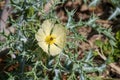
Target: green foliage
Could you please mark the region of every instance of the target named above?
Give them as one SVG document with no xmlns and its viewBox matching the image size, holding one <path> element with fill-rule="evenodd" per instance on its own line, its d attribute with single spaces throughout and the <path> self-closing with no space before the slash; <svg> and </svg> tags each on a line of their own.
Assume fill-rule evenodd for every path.
<svg viewBox="0 0 120 80">
<path fill-rule="evenodd" d="M 116 9 L 111 15 L 108 19 L 108 20 L 115 19 L 116 19 L 117 16 L 120 15 L 120 7 L 117 7 Z"/>
<path fill-rule="evenodd" d="M 117 16 L 120 15 L 120 4 L 119 6 L 120 2 L 119 0 L 114 1 L 116 0 L 110 0 L 110 2 L 114 7 L 115 9 L 116 7 L 115 11 L 113 8 L 114 12 L 113 10 L 112 13 L 110 17 L 109 16 L 108 20 L 115 19 L 116 19 Z"/>
<path fill-rule="evenodd" d="M 95 7 L 99 4 L 101 0 L 92 0 L 92 2 L 88 5 L 91 7 Z"/>
<path fill-rule="evenodd" d="M 11 4 L 10 5 L 14 8 L 12 13 L 15 14 L 10 16 L 8 21 L 11 25 L 13 27 L 16 29 L 15 33 L 10 33 L 10 35 L 5 35 L 4 31 L 0 34 L 2 35 L 6 38 L 6 42 L 0 42 L 0 51 L 7 47 L 7 48 L 11 49 L 10 50 L 8 54 L 13 56 L 9 57 L 6 61 L 6 63 L 7 63 L 5 67 L 9 67 L 11 65 L 18 63 L 20 67 L 16 67 L 16 69 L 12 71 L 5 71 L 4 76 L 1 72 L 0 75 L 0 79 L 3 80 L 54 80 L 61 80 L 62 78 L 63 73 L 67 74 L 67 76 L 68 80 L 77 80 L 77 76 L 78 77 L 82 80 L 101 80 L 100 77 L 94 77 L 94 78 L 87 75 L 87 74 L 92 73 L 98 72 L 99 76 L 105 69 L 107 65 L 106 64 L 107 61 L 110 62 L 116 61 L 120 57 L 118 56 L 120 52 L 120 32 L 119 30 L 116 34 L 116 40 L 114 37 L 110 28 L 108 29 L 105 28 L 99 24 L 98 25 L 95 21 L 99 18 L 94 15 L 91 15 L 90 19 L 87 21 L 83 21 L 81 20 L 77 22 L 73 19 L 73 15 L 75 14 L 76 10 L 72 10 L 70 13 L 66 8 L 67 17 L 68 15 L 68 20 L 65 26 L 69 32 L 69 33 L 73 33 L 68 35 L 67 36 L 68 41 L 66 42 L 66 46 L 62 53 L 60 55 L 53 57 L 46 54 L 38 45 L 36 40 L 35 39 L 35 34 L 41 25 L 42 21 L 46 19 L 52 19 L 59 22 L 61 21 L 55 15 L 55 6 L 60 3 L 63 3 L 67 0 L 62 0 L 62 2 L 56 0 L 54 4 L 52 6 L 50 10 L 50 12 L 46 13 L 44 11 L 44 5 L 50 0 L 11 0 Z M 101 40 L 97 40 L 95 43 L 100 49 L 102 53 L 108 56 L 107 60 L 103 63 L 99 65 L 94 62 L 94 58 L 99 55 L 98 54 L 94 49 L 90 49 L 83 52 L 84 54 L 83 58 L 81 59 L 77 58 L 80 56 L 78 50 L 80 44 L 78 43 L 83 42 L 87 42 L 87 38 L 78 32 L 78 28 L 85 27 L 83 26 L 87 26 L 90 27 L 99 34 L 104 35 L 104 37 L 106 37 L 108 41 L 106 42 L 102 42 Z M 94 5 L 94 6 L 98 4 L 100 0 L 93 0 L 90 5 Z M 41 17 L 38 16 L 39 11 L 41 13 Z M 26 70 L 27 67 L 29 69 L 30 66 L 30 70 Z M 87 0 L 83 1 L 87 2 Z M 116 41 L 117 38 L 117 43 Z"/>
<path fill-rule="evenodd" d="M 120 2 L 119 0 L 114 1 L 116 0 L 110 0 L 110 2 L 111 2 L 113 6 L 118 7 L 120 7 L 120 4 L 119 6 Z"/>
<path fill-rule="evenodd" d="M 119 30 L 116 34 L 116 41 L 117 39 L 116 44 L 117 46 L 115 52 L 114 57 L 116 61 L 120 58 L 120 32 Z"/>
</svg>

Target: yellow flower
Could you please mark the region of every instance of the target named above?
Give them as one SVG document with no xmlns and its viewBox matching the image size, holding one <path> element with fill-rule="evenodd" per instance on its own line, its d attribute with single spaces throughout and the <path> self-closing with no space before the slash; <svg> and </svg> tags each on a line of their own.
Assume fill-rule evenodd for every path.
<svg viewBox="0 0 120 80">
<path fill-rule="evenodd" d="M 46 53 L 47 53 L 53 56 L 54 56 L 60 53 L 64 47 L 65 46 L 66 38 L 66 29 L 60 24 L 55 24 L 51 21 L 49 20 L 45 20 L 42 25 L 41 27 L 35 35 L 36 40 L 37 38 L 38 44 Z"/>
</svg>

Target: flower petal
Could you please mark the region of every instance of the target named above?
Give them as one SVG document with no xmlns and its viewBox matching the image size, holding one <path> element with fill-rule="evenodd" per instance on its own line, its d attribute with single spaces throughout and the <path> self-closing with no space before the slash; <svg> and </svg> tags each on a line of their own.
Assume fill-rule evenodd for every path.
<svg viewBox="0 0 120 80">
<path fill-rule="evenodd" d="M 52 34 L 56 36 L 56 40 L 55 44 L 61 48 L 63 48 L 65 46 L 66 38 L 66 30 L 62 25 L 58 24 L 57 23 L 53 29 L 53 30 Z"/>
<path fill-rule="evenodd" d="M 55 45 L 53 44 L 54 45 L 50 45 L 50 55 L 54 56 L 58 54 L 63 50 L 61 49 Z"/>
<path fill-rule="evenodd" d="M 45 41 L 45 36 L 46 38 L 45 34 L 41 28 L 40 28 L 36 34 L 35 35 L 35 39 L 36 37 L 37 41 Z"/>
<path fill-rule="evenodd" d="M 54 26 L 53 22 L 49 20 L 45 20 L 42 25 L 42 29 L 43 29 L 46 35 L 50 35 L 50 33 L 52 29 Z"/>
<path fill-rule="evenodd" d="M 38 42 L 38 44 L 47 54 L 48 52 L 48 45 L 44 42 Z"/>
</svg>

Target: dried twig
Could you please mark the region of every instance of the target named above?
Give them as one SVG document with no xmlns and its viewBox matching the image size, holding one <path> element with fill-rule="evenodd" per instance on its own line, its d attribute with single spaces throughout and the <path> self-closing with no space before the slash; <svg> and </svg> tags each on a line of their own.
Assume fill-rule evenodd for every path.
<svg viewBox="0 0 120 80">
<path fill-rule="evenodd" d="M 10 12 L 12 8 L 9 6 L 7 5 L 11 2 L 9 0 L 5 0 L 5 5 L 3 9 L 2 13 L 0 17 L 0 32 L 3 32 L 4 30 L 5 34 L 9 34 L 9 32 L 6 28 L 6 24 L 7 26 L 6 22 L 8 18 L 8 17 L 10 14 Z M 7 48 L 3 49 L 5 50 L 0 49 L 0 57 L 7 54 L 9 51 L 9 49 Z M 4 37 L 0 35 L 0 41 L 4 41 L 5 43 L 5 38 Z M 2 50 L 2 51 L 1 52 L 1 50 Z"/>
<path fill-rule="evenodd" d="M 6 28 L 6 22 L 8 18 L 8 17 L 10 14 L 10 12 L 12 8 L 9 6 L 7 5 L 11 2 L 9 0 L 5 0 L 5 5 L 2 12 L 0 19 L 0 32 L 3 32 L 4 31 L 7 35 L 8 31 Z M 0 39 L 2 38 L 1 36 Z"/>
<path fill-rule="evenodd" d="M 120 76 L 120 67 L 116 66 L 115 63 L 110 63 L 109 66 L 115 70 L 117 74 L 119 74 Z M 96 51 L 97 51 L 99 56 L 104 60 L 108 59 L 106 57 L 106 56 L 101 54 L 97 48 Z"/>
</svg>

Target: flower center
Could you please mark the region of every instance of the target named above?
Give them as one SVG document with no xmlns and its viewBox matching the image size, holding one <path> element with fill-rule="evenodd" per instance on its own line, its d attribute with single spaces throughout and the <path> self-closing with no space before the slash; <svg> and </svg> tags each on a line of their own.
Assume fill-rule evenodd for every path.
<svg viewBox="0 0 120 80">
<path fill-rule="evenodd" d="M 52 35 L 48 35 L 50 36 L 46 36 L 45 41 L 46 43 L 50 45 L 55 43 L 55 41 L 56 37 Z"/>
</svg>

